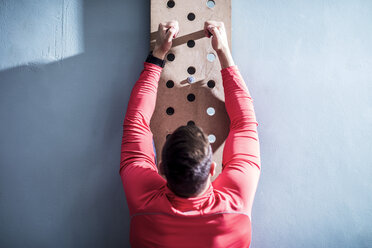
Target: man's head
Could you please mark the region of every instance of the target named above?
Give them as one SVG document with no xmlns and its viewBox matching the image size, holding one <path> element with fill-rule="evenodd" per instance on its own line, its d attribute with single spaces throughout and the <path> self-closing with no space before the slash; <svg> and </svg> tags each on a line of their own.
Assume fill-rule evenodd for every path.
<svg viewBox="0 0 372 248">
<path fill-rule="evenodd" d="M 212 165 L 212 151 L 208 139 L 201 129 L 194 125 L 188 125 L 186 126 L 181 126 L 174 131 L 167 139 L 164 145 L 162 152 L 161 173 L 165 175 L 169 188 L 177 195 L 184 198 L 196 196 L 203 192 L 210 182 L 210 176 L 213 176 L 215 167 L 214 162 Z"/>
</svg>

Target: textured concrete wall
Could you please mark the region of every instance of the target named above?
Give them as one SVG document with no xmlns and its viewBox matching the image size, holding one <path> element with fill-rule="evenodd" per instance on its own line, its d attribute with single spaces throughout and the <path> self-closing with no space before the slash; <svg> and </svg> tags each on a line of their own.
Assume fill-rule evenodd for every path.
<svg viewBox="0 0 372 248">
<path fill-rule="evenodd" d="M 0 26 L 1 30 L 0 41 L 0 70 L 8 69 L 19 66 L 26 65 L 35 65 L 49 63 L 77 55 L 84 52 L 83 11 L 82 0 L 52 0 L 54 1 L 42 0 L 35 1 L 19 0 L 14 1 L 6 0 L 0 2 Z"/>
<path fill-rule="evenodd" d="M 372 247 L 372 56 L 372 2 L 343 0 L 335 1 L 246 1 L 234 2 L 233 13 L 233 44 L 235 58 L 246 79 L 254 97 L 261 139 L 262 173 L 253 212 L 253 247 Z"/>
<path fill-rule="evenodd" d="M 19 1 L 1 0 L 0 8 L 0 247 L 128 247 L 129 216 L 118 171 L 123 118 L 131 89 L 140 72 L 148 50 L 149 34 L 149 1 L 107 1 L 79 0 L 39 1 Z M 259 123 L 262 158 L 262 173 L 253 211 L 253 247 L 372 247 L 372 241 L 372 69 L 372 2 L 364 0 L 266 1 L 234 1 L 232 8 L 233 33 L 232 38 L 233 55 L 252 93 Z"/>
</svg>

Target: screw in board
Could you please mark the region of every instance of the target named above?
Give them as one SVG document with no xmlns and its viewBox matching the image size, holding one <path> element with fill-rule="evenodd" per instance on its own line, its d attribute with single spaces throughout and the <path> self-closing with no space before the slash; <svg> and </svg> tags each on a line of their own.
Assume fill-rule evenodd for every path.
<svg viewBox="0 0 372 248">
<path fill-rule="evenodd" d="M 193 83 L 195 82 L 195 78 L 191 76 L 190 75 L 187 79 L 188 83 L 192 84 Z"/>
</svg>

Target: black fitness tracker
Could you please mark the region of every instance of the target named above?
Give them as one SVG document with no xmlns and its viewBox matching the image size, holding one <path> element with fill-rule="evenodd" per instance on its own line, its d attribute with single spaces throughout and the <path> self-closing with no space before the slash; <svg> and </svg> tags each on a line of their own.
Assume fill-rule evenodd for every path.
<svg viewBox="0 0 372 248">
<path fill-rule="evenodd" d="M 146 60 L 146 62 L 154 64 L 159 66 L 163 68 L 164 68 L 165 64 L 165 60 L 163 60 L 153 56 L 152 54 L 154 53 L 151 51 L 148 56 Z"/>
</svg>

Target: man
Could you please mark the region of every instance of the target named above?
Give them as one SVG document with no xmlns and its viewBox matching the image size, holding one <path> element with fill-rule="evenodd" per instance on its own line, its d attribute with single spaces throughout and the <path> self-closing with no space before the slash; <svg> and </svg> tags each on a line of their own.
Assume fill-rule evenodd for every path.
<svg viewBox="0 0 372 248">
<path fill-rule="evenodd" d="M 249 247 L 251 239 L 251 211 L 260 173 L 260 165 L 259 144 L 256 119 L 251 97 L 238 69 L 234 64 L 229 48 L 224 26 L 222 22 L 206 21 L 204 30 L 219 58 L 224 89 L 226 110 L 230 118 L 230 131 L 225 143 L 223 154 L 223 171 L 212 183 L 211 178 L 215 172 L 216 163 L 211 161 L 212 151 L 208 140 L 202 130 L 195 125 L 182 126 L 175 130 L 166 141 L 163 148 L 159 170 L 166 179 L 159 175 L 155 162 L 150 127 L 150 120 L 154 110 L 158 83 L 162 69 L 162 62 L 179 30 L 177 20 L 159 24 L 158 35 L 155 47 L 144 64 L 144 68 L 132 91 L 124 121 L 120 172 L 131 216 L 130 239 L 132 247 Z"/>
</svg>

